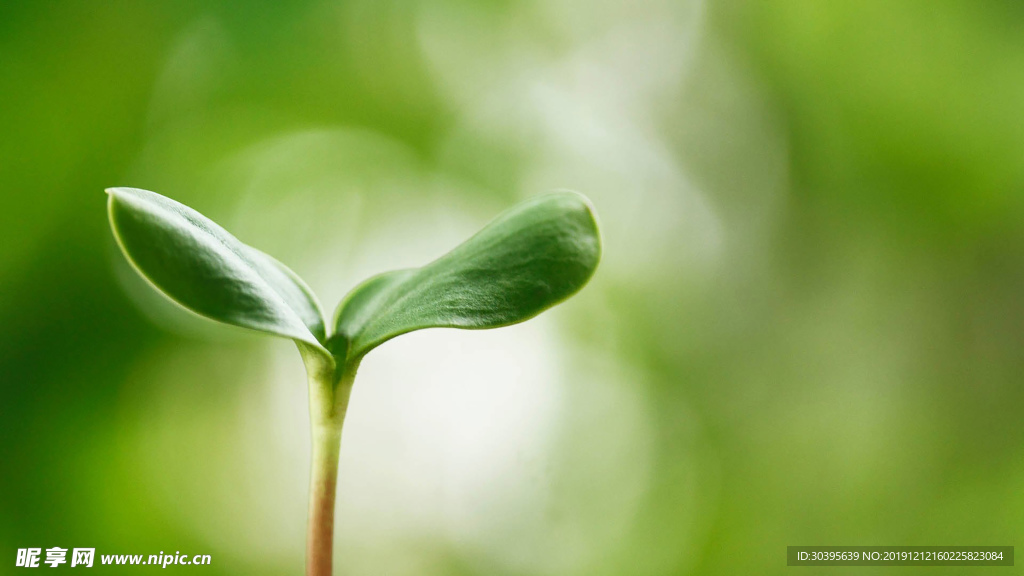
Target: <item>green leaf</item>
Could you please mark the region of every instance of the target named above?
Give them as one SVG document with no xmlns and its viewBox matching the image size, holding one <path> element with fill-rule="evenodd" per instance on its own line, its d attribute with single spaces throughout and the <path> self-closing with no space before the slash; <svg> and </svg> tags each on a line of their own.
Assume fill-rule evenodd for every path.
<svg viewBox="0 0 1024 576">
<path fill-rule="evenodd" d="M 326 352 L 320 344 L 326 338 L 320 305 L 307 286 L 289 269 L 271 257 L 241 242 L 215 223 L 188 207 L 153 192 L 131 188 L 111 188 L 106 191 L 109 195 L 108 214 L 115 237 L 122 251 L 139 273 L 170 299 L 197 314 L 221 322 L 290 338 Z"/>
<path fill-rule="evenodd" d="M 570 191 L 532 198 L 505 212 L 471 238 L 441 258 L 421 268 L 395 271 L 373 277 L 353 290 L 340 305 L 335 315 L 335 332 L 330 345 L 337 355 L 346 347 L 348 358 L 358 358 L 387 340 L 410 331 L 432 327 L 480 329 L 504 326 L 524 321 L 571 296 L 585 285 L 596 269 L 601 251 L 598 228 L 590 203 L 581 195 Z"/>
</svg>

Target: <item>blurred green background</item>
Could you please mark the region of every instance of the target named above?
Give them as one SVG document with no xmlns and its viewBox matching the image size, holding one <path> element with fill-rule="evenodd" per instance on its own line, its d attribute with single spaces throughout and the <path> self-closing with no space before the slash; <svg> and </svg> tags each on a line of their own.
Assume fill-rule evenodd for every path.
<svg viewBox="0 0 1024 576">
<path fill-rule="evenodd" d="M 353 575 L 640 575 L 785 573 L 786 545 L 1016 545 L 1024 528 L 1024 202 L 1024 5 L 1014 1 L 709 2 L 652 0 L 195 2 L 114 0 L 106 2 L 3 2 L 0 11 L 0 564 L 11 566 L 17 547 L 97 547 L 97 554 L 211 553 L 213 566 L 171 569 L 217 574 L 299 574 L 303 558 L 308 439 L 303 368 L 292 344 L 210 325 L 165 303 L 127 269 L 107 230 L 104 187 L 123 185 L 152 189 L 191 205 L 306 277 L 328 309 L 367 275 L 436 258 L 517 199 L 559 187 L 590 195 L 602 220 L 606 252 L 597 276 L 578 297 L 527 324 L 491 332 L 423 331 L 390 342 L 366 358 L 354 393 L 341 453 L 335 573 Z M 947 573 L 947 568 L 898 568 L 899 573 Z M 96 566 L 90 574 L 145 572 Z"/>
</svg>

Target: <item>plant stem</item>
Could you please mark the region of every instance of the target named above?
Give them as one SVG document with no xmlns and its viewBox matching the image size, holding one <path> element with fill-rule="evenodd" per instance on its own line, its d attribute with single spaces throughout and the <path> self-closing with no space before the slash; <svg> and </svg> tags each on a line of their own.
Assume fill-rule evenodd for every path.
<svg viewBox="0 0 1024 576">
<path fill-rule="evenodd" d="M 306 563 L 306 576 L 332 576 L 332 562 L 335 500 L 342 429 L 352 385 L 359 362 L 348 364 L 341 369 L 341 377 L 336 379 L 334 367 L 319 362 L 307 363 L 309 382 L 312 449 L 307 536 Z"/>
</svg>

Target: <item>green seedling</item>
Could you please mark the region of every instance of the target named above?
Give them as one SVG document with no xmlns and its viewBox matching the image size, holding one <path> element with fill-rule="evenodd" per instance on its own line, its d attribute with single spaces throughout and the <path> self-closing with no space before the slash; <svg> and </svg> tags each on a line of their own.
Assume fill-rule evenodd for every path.
<svg viewBox="0 0 1024 576">
<path fill-rule="evenodd" d="M 590 203 L 579 193 L 563 192 L 534 197 L 503 213 L 470 239 L 424 267 L 386 272 L 360 283 L 340 303 L 329 326 L 325 324 L 320 304 L 308 286 L 292 271 L 268 255 L 245 244 L 197 211 L 153 192 L 130 188 L 107 189 L 109 220 L 118 244 L 133 267 L 159 291 L 186 309 L 212 320 L 291 339 L 296 343 L 306 367 L 311 421 L 312 451 L 306 559 L 307 576 L 331 575 L 335 495 L 342 427 L 358 366 L 368 352 L 390 339 L 415 330 L 434 327 L 481 329 L 505 326 L 525 321 L 576 293 L 586 284 L 598 265 L 601 249 L 598 228 Z"/>
</svg>

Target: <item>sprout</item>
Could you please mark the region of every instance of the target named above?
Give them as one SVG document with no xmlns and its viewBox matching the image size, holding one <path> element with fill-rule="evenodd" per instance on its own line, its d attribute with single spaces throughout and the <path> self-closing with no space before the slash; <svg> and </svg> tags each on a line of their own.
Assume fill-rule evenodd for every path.
<svg viewBox="0 0 1024 576">
<path fill-rule="evenodd" d="M 312 447 L 306 566 L 307 576 L 331 575 L 334 505 L 341 432 L 351 391 L 361 358 L 381 344 L 406 332 L 433 327 L 487 329 L 523 322 L 573 295 L 586 284 L 599 264 L 601 245 L 593 210 L 586 198 L 574 192 L 561 192 L 534 197 L 506 211 L 471 238 L 437 260 L 419 268 L 391 271 L 368 279 L 351 291 L 338 306 L 328 331 L 319 302 L 306 284 L 291 270 L 267 254 L 245 244 L 212 221 L 188 207 L 156 193 L 134 188 L 109 188 L 109 220 L 119 246 L 134 268 L 160 292 L 186 309 L 213 320 L 294 340 L 306 366 L 309 389 Z"/>
</svg>

